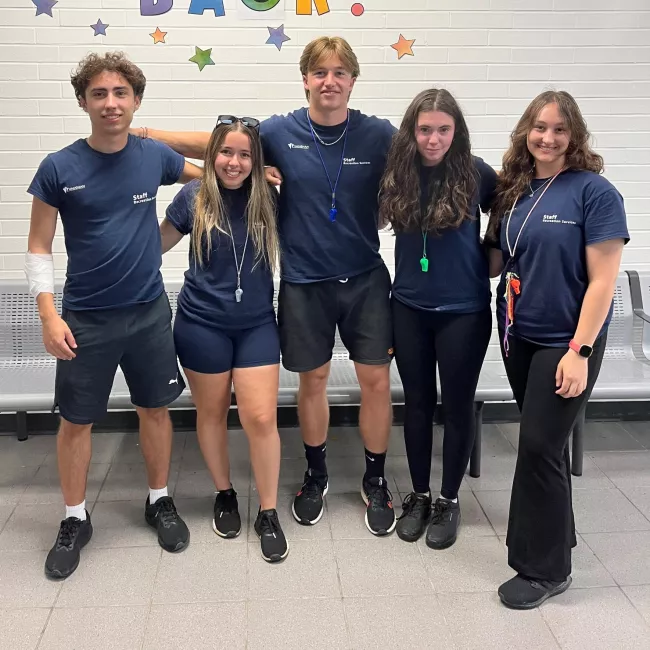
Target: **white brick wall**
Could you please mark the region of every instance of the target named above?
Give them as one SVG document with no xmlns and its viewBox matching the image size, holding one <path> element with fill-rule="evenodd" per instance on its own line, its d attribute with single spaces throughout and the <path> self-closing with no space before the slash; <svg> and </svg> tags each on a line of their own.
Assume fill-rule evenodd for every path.
<svg viewBox="0 0 650 650">
<path fill-rule="evenodd" d="M 650 269 L 650 0 L 575 0 L 365 0 L 365 13 L 360 17 L 351 16 L 352 0 L 327 0 L 331 11 L 325 15 L 296 16 L 296 0 L 286 0 L 285 32 L 291 39 L 278 51 L 266 43 L 268 25 L 278 27 L 278 20 L 244 21 L 238 15 L 240 0 L 224 0 L 227 16 L 215 18 L 210 11 L 201 16 L 187 14 L 191 0 L 175 0 L 173 10 L 159 17 L 141 17 L 139 0 L 59 0 L 50 16 L 37 16 L 30 0 L 0 0 L 0 278 L 21 278 L 31 199 L 25 191 L 42 156 L 88 134 L 88 118 L 77 108 L 69 81 L 70 69 L 89 51 L 124 49 L 145 71 L 149 85 L 135 123 L 170 129 L 211 129 L 218 112 L 264 116 L 297 108 L 305 102 L 296 62 L 305 43 L 322 34 L 347 37 L 360 58 L 362 74 L 353 94 L 353 107 L 391 119 L 396 126 L 413 95 L 429 85 L 446 86 L 461 101 L 470 127 L 475 152 L 498 168 L 511 129 L 530 99 L 546 88 L 568 89 L 578 99 L 606 164 L 606 175 L 625 196 L 632 240 L 624 255 L 624 266 Z M 187 263 L 184 245 L 164 257 L 165 276 L 179 278 Z M 211 48 L 215 65 L 200 71 L 188 60 L 196 46 Z M 401 34 L 415 40 L 414 57 L 398 58 L 391 46 Z M 65 269 L 65 255 L 60 229 L 55 244 L 57 273 Z M 99 18 L 109 25 L 106 36 L 94 37 L 89 25 Z M 159 216 L 178 188 L 163 188 L 159 195 Z M 382 251 L 392 268 L 392 236 L 382 234 Z M 155 45 L 149 35 L 157 26 L 168 32 L 166 44 Z"/>
</svg>

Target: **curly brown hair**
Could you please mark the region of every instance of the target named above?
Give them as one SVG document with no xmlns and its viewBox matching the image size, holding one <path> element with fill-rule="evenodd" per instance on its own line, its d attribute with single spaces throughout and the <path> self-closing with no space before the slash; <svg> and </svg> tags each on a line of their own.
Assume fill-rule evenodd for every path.
<svg viewBox="0 0 650 650">
<path fill-rule="evenodd" d="M 446 228 L 457 228 L 467 219 L 475 218 L 470 212 L 471 203 L 477 190 L 477 171 L 471 152 L 469 132 L 461 108 L 448 90 L 434 88 L 423 91 L 416 96 L 407 109 L 398 131 L 394 137 L 388 156 L 386 168 L 380 185 L 379 220 L 382 227 L 391 224 L 395 233 L 421 228 L 426 231 L 436 233 Z M 439 165 L 441 173 L 431 183 L 427 212 L 424 216 L 420 216 L 420 176 L 418 162 L 419 156 L 415 135 L 419 113 L 441 111 L 453 117 L 455 128 L 453 141 L 444 159 Z"/>
<path fill-rule="evenodd" d="M 81 106 L 81 99 L 85 100 L 85 93 L 92 79 L 99 74 L 106 71 L 116 73 L 123 77 L 133 89 L 135 97 L 142 99 L 145 90 L 146 79 L 141 69 L 129 60 L 123 52 L 106 52 L 103 57 L 95 53 L 90 54 L 80 61 L 76 70 L 71 76 L 71 83 L 78 101 Z"/>
<path fill-rule="evenodd" d="M 495 202 L 491 211 L 486 237 L 490 241 L 496 240 L 499 225 L 507 212 L 528 187 L 535 174 L 535 161 L 528 148 L 528 136 L 543 108 L 549 104 L 556 104 L 570 135 L 570 140 L 566 154 L 565 168 L 602 173 L 604 167 L 603 158 L 592 150 L 590 144 L 591 137 L 578 105 L 574 98 L 567 91 L 545 91 L 536 97 L 528 106 L 512 132 L 510 137 L 511 143 L 503 158 L 502 169 L 498 180 Z"/>
</svg>

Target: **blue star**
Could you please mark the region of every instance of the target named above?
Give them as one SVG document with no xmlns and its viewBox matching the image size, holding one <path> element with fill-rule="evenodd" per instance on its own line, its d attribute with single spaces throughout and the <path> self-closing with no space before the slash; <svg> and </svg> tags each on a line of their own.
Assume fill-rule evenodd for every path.
<svg viewBox="0 0 650 650">
<path fill-rule="evenodd" d="M 107 35 L 106 32 L 106 28 L 110 26 L 107 24 L 102 23 L 101 19 L 98 19 L 97 23 L 89 26 L 94 29 L 94 36 L 101 35 Z"/>
<path fill-rule="evenodd" d="M 36 16 L 43 14 L 46 14 L 53 18 L 52 11 L 52 7 L 57 4 L 58 0 L 31 0 L 36 7 Z"/>
<path fill-rule="evenodd" d="M 278 28 L 267 27 L 270 35 L 265 44 L 272 44 L 276 46 L 278 50 L 281 50 L 282 44 L 287 41 L 291 40 L 284 32 L 284 23 Z"/>
</svg>

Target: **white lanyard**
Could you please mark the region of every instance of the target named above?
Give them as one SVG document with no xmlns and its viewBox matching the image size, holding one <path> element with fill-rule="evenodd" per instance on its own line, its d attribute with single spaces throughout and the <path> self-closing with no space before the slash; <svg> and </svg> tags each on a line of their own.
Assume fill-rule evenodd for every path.
<svg viewBox="0 0 650 650">
<path fill-rule="evenodd" d="M 555 179 L 565 170 L 563 168 L 556 173 L 548 183 L 528 213 L 518 233 L 513 248 L 510 243 L 509 230 L 510 221 L 518 200 L 518 198 L 516 199 L 510 212 L 508 218 L 506 225 L 506 240 L 511 259 L 514 257 L 520 237 L 527 222 L 533 211 Z"/>
<path fill-rule="evenodd" d="M 237 303 L 241 302 L 243 291 L 241 288 L 241 273 L 245 256 L 249 235 L 249 231 L 247 226 L 247 232 L 244 247 L 242 254 L 241 262 L 238 263 L 235 240 L 234 239 L 232 227 L 229 219 L 228 224 L 232 242 L 233 252 L 237 275 L 237 286 L 235 292 L 235 298 Z"/>
</svg>

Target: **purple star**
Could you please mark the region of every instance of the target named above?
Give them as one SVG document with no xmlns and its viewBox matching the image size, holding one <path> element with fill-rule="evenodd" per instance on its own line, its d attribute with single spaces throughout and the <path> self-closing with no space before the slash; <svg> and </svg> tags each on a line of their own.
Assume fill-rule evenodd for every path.
<svg viewBox="0 0 650 650">
<path fill-rule="evenodd" d="M 36 16 L 43 14 L 46 14 L 53 18 L 52 9 L 54 5 L 58 3 L 58 0 L 31 0 L 36 7 Z"/>
<path fill-rule="evenodd" d="M 281 50 L 282 44 L 287 41 L 291 40 L 284 32 L 284 23 L 278 28 L 267 27 L 270 35 L 265 44 L 272 44 L 276 46 L 278 50 Z"/>
<path fill-rule="evenodd" d="M 107 24 L 102 23 L 101 19 L 98 19 L 97 23 L 89 26 L 94 29 L 94 36 L 100 35 L 107 35 L 106 32 L 106 28 L 110 26 Z"/>
</svg>

